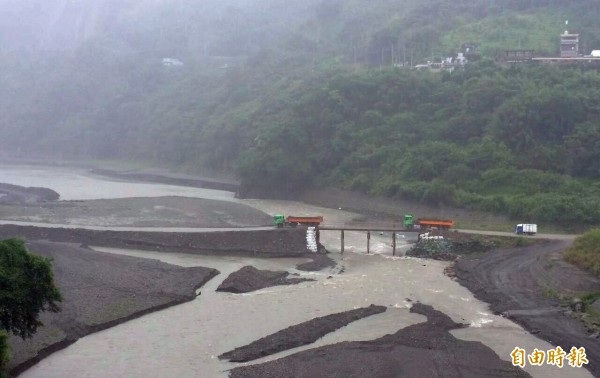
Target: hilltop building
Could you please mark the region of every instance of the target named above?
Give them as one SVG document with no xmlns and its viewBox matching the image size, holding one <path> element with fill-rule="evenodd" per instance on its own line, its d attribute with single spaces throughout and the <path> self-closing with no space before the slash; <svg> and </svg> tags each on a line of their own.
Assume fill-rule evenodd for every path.
<svg viewBox="0 0 600 378">
<path fill-rule="evenodd" d="M 531 59 L 534 63 L 554 64 L 571 65 L 577 65 L 584 67 L 596 68 L 600 67 L 600 55 L 595 55 L 593 50 L 590 55 L 582 55 L 580 52 L 580 33 L 570 33 L 567 29 L 562 35 L 560 35 L 560 57 L 535 57 Z"/>
<path fill-rule="evenodd" d="M 452 72 L 456 69 L 460 69 L 464 68 L 468 61 L 462 52 L 458 52 L 456 56 L 443 58 L 439 61 L 427 61 L 427 63 L 414 66 L 414 69 L 419 70 L 427 70 L 439 72 L 442 71 Z"/>
<path fill-rule="evenodd" d="M 505 63 L 519 63 L 531 61 L 535 56 L 535 50 L 530 50 L 521 49 L 517 50 L 506 50 L 496 56 L 496 60 Z"/>
<path fill-rule="evenodd" d="M 600 68 L 600 51 L 595 50 L 589 55 L 582 55 L 580 52 L 580 33 L 570 33 L 567 29 L 560 36 L 560 52 L 559 56 L 553 57 L 535 57 L 535 50 L 506 50 L 497 54 L 496 61 L 501 64 L 510 64 L 533 63 L 569 65 L 577 65 L 583 67 L 596 68 Z"/>
<path fill-rule="evenodd" d="M 560 37 L 560 58 L 575 58 L 580 56 L 579 51 L 579 33 L 573 34 L 566 31 Z"/>
</svg>

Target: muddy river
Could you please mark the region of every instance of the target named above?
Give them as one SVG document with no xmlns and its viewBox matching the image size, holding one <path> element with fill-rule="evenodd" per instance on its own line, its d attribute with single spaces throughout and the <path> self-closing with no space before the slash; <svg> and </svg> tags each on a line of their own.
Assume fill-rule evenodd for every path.
<svg viewBox="0 0 600 378">
<path fill-rule="evenodd" d="M 449 263 L 411 258 L 391 256 L 391 235 L 374 235 L 371 240 L 372 255 L 366 255 L 366 236 L 359 232 L 346 233 L 346 253 L 341 257 L 339 232 L 322 232 L 322 242 L 338 262 L 338 267 L 316 273 L 296 272 L 293 268 L 298 259 L 259 259 L 236 257 L 213 257 L 181 254 L 96 248 L 105 252 L 151 258 L 182 266 L 204 266 L 218 269 L 221 273 L 201 289 L 202 294 L 194 301 L 153 313 L 83 338 L 64 350 L 58 351 L 23 373 L 20 377 L 226 377 L 228 369 L 239 365 L 221 361 L 216 356 L 284 328 L 317 317 L 373 304 L 388 306 L 388 311 L 355 322 L 320 339 L 315 346 L 355 340 L 371 340 L 425 320 L 423 316 L 408 311 L 412 303 L 419 301 L 447 314 L 456 322 L 468 324 L 468 328 L 452 331 L 453 335 L 464 340 L 479 341 L 493 349 L 502 359 L 510 361 L 509 353 L 517 346 L 528 350 L 553 348 L 549 344 L 524 331 L 521 327 L 502 317 L 491 314 L 486 303 L 476 300 L 470 292 L 442 273 Z M 50 187 L 60 193 L 62 199 L 82 199 L 174 195 L 214 199 L 233 200 L 233 193 L 155 184 L 126 183 L 89 175 L 77 170 L 14 167 L 0 168 L 0 181 L 18 185 Z M 252 265 L 260 269 L 287 270 L 317 280 L 292 286 L 274 287 L 247 294 L 218 293 L 214 291 L 228 274 L 246 265 Z M 326 209 L 291 201 L 243 200 L 242 202 L 268 213 L 321 214 L 330 222 L 341 223 L 351 220 L 355 215 L 339 209 Z M 583 369 L 566 368 L 562 369 L 548 366 L 534 367 L 527 365 L 526 369 L 531 375 L 541 377 L 582 377 L 591 375 Z M 276 359 L 303 349 L 314 348 L 315 344 L 276 354 L 254 362 Z M 400 246 L 400 252 L 408 247 Z"/>
<path fill-rule="evenodd" d="M 0 182 L 29 187 L 44 187 L 52 189 L 59 193 L 61 200 L 79 200 L 100 199 L 167 196 L 180 196 L 221 200 L 235 201 L 234 193 L 225 191 L 159 184 L 135 183 L 106 178 L 89 174 L 85 169 L 47 168 L 36 166 L 19 166 L 0 164 Z"/>
</svg>

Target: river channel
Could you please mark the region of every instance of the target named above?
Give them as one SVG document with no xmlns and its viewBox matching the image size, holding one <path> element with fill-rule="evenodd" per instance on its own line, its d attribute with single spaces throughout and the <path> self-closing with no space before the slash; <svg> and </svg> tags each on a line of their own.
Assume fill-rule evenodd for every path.
<svg viewBox="0 0 600 378">
<path fill-rule="evenodd" d="M 86 336 L 67 348 L 52 354 L 19 376 L 28 377 L 226 377 L 228 369 L 240 365 L 221 361 L 215 356 L 284 328 L 317 317 L 373 304 L 388 306 L 386 313 L 362 319 L 324 337 L 312 345 L 277 354 L 252 363 L 275 359 L 304 349 L 345 341 L 374 339 L 425 320 L 424 316 L 409 313 L 410 304 L 419 301 L 447 314 L 455 321 L 470 326 L 452 332 L 457 338 L 481 342 L 491 348 L 503 359 L 509 361 L 509 355 L 516 345 L 527 350 L 552 348 L 550 344 L 537 338 L 505 318 L 491 314 L 486 303 L 476 300 L 470 292 L 442 273 L 450 263 L 402 257 L 391 257 L 390 235 L 375 235 L 371 240 L 372 255 L 366 255 L 366 239 L 364 234 L 355 231 L 346 235 L 346 254 L 340 255 L 340 238 L 338 232 L 322 232 L 322 242 L 338 263 L 338 267 L 315 273 L 297 272 L 293 268 L 299 259 L 261 259 L 238 257 L 218 257 L 100 248 L 96 249 L 104 252 L 156 259 L 179 266 L 204 266 L 218 269 L 221 273 L 201 289 L 202 294 L 193 301 L 153 313 L 100 332 Z M 355 215 L 339 209 L 327 209 L 292 201 L 237 200 L 228 192 L 156 184 L 130 183 L 89 175 L 82 170 L 10 166 L 0 166 L 0 182 L 29 186 L 42 186 L 56 190 L 64 200 L 79 199 L 141 197 L 173 195 L 241 202 L 268 213 L 321 214 L 330 222 L 341 223 L 351 220 Z M 260 269 L 285 270 L 315 279 L 298 285 L 274 287 L 247 294 L 216 293 L 215 289 L 227 276 L 245 265 L 252 265 Z M 558 369 L 550 366 L 532 367 L 525 368 L 534 377 L 583 377 L 591 375 L 583 369 Z"/>
</svg>

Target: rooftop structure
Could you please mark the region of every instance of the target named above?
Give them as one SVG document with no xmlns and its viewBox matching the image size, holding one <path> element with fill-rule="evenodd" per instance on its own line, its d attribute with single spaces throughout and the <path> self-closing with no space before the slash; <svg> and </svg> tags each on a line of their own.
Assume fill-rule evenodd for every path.
<svg viewBox="0 0 600 378">
<path fill-rule="evenodd" d="M 568 34 L 566 33 L 561 35 L 560 44 L 560 56 L 564 58 L 573 58 L 579 56 L 579 34 Z"/>
<path fill-rule="evenodd" d="M 570 33 L 566 30 L 560 37 L 560 58 L 572 58 L 579 57 L 579 33 Z M 566 21 L 566 25 L 568 25 L 568 21 Z"/>
</svg>

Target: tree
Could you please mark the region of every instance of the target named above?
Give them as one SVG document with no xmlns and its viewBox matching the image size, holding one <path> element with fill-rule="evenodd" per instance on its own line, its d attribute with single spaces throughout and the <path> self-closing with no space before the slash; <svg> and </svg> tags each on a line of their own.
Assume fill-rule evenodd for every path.
<svg viewBox="0 0 600 378">
<path fill-rule="evenodd" d="M 8 377 L 7 369 L 8 363 L 10 359 L 10 348 L 8 343 L 8 339 L 9 339 L 8 335 L 5 330 L 0 330 L 0 378 Z"/>
<path fill-rule="evenodd" d="M 13 238 L 0 241 L 0 328 L 19 336 L 24 339 L 33 336 L 39 326 L 43 325 L 39 318 L 40 312 L 44 311 L 59 312 L 58 302 L 62 301 L 62 297 L 54 282 L 53 272 L 50 259 L 34 255 L 28 252 L 23 241 Z"/>
</svg>

